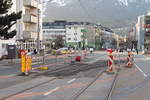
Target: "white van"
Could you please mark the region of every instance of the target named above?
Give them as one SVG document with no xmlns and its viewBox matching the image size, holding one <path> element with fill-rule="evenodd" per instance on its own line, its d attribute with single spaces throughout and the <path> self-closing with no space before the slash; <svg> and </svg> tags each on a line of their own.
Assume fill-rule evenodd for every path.
<svg viewBox="0 0 150 100">
<path fill-rule="evenodd" d="M 0 40 L 0 58 L 1 60 L 3 56 L 8 55 L 7 49 L 7 45 L 10 44 L 15 44 L 15 40 Z"/>
</svg>

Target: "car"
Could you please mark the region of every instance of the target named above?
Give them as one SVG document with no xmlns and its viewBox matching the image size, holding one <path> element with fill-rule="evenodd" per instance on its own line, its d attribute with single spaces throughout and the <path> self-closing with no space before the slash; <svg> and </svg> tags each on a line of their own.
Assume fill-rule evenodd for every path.
<svg viewBox="0 0 150 100">
<path fill-rule="evenodd" d="M 56 53 L 61 55 L 62 54 L 67 54 L 68 50 L 68 48 L 66 47 L 62 47 L 64 48 L 60 48 L 56 50 Z"/>
<path fill-rule="evenodd" d="M 122 47 L 120 50 L 119 48 L 119 52 L 123 52 L 124 50 Z"/>
</svg>

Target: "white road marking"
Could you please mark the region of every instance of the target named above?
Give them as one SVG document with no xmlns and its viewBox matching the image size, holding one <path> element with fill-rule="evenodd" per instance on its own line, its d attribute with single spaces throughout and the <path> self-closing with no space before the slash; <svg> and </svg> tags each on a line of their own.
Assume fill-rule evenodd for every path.
<svg viewBox="0 0 150 100">
<path fill-rule="evenodd" d="M 59 89 L 61 88 L 59 87 L 57 87 L 44 94 L 44 96 L 46 96 L 58 90 Z"/>
<path fill-rule="evenodd" d="M 141 73 L 143 73 L 144 76 L 147 77 L 149 76 L 141 69 L 136 65 L 138 64 L 135 64 L 135 65 Z"/>
<path fill-rule="evenodd" d="M 12 75 L 8 75 L 8 77 L 13 77 L 18 75 L 16 74 L 10 74 Z"/>
<path fill-rule="evenodd" d="M 41 63 L 43 62 L 35 62 L 37 63 L 32 63 L 32 65 L 35 65 Z"/>
<path fill-rule="evenodd" d="M 70 80 L 67 82 L 68 84 L 71 83 L 76 80 L 76 78 L 72 78 L 74 79 Z"/>
</svg>

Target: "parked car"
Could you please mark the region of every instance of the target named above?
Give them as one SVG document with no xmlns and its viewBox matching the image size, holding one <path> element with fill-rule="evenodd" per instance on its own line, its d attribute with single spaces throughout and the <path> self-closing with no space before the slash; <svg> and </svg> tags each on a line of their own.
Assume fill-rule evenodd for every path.
<svg viewBox="0 0 150 100">
<path fill-rule="evenodd" d="M 60 48 L 56 50 L 56 54 L 60 55 L 63 54 L 67 54 L 68 50 L 68 48 L 66 47 L 62 47 L 64 48 Z"/>
<path fill-rule="evenodd" d="M 76 52 L 72 49 L 68 49 L 67 47 L 62 47 L 64 48 L 58 48 L 60 49 L 56 50 L 56 53 L 61 55 L 64 54 L 72 54 Z"/>
<path fill-rule="evenodd" d="M 90 47 L 92 48 L 89 48 L 90 53 L 92 53 L 94 50 L 94 48 Z"/>
<path fill-rule="evenodd" d="M 119 52 L 123 52 L 124 50 L 125 49 L 121 48 L 120 47 Z"/>
</svg>

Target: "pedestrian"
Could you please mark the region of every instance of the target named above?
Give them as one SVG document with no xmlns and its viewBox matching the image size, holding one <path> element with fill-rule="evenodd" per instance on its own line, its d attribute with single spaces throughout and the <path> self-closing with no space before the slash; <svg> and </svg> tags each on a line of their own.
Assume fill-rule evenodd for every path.
<svg viewBox="0 0 150 100">
<path fill-rule="evenodd" d="M 35 48 L 34 51 L 33 51 L 35 55 L 37 54 L 37 50 Z"/>
<path fill-rule="evenodd" d="M 137 55 L 139 53 L 137 47 L 136 49 Z"/>
<path fill-rule="evenodd" d="M 91 54 L 92 54 L 92 53 L 94 50 L 95 49 L 91 48 L 89 49 Z"/>
</svg>

